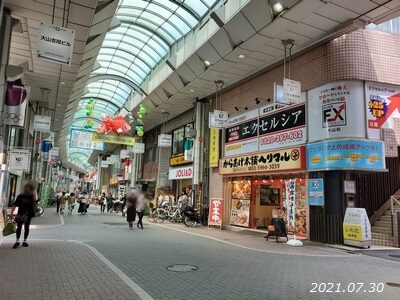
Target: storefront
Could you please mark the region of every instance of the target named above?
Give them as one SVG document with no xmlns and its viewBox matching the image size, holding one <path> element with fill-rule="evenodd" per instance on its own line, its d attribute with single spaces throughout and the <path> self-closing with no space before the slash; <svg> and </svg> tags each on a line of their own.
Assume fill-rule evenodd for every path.
<svg viewBox="0 0 400 300">
<path fill-rule="evenodd" d="M 193 166 L 191 163 L 190 165 L 186 165 L 178 167 L 171 167 L 169 171 L 168 177 L 172 182 L 173 189 L 175 193 L 174 200 L 174 201 L 179 199 L 179 198 L 184 192 L 189 196 L 191 189 L 193 174 Z"/>
<path fill-rule="evenodd" d="M 220 175 L 224 176 L 224 187 L 227 191 L 227 208 L 230 213 L 229 218 L 224 224 L 228 225 L 256 229 L 266 229 L 273 224 L 273 218 L 283 218 L 287 225 L 289 233 L 295 233 L 300 236 L 307 237 L 308 227 L 308 210 L 306 186 L 307 182 L 305 150 L 305 146 L 300 146 L 273 151 L 259 152 L 232 157 L 227 157 L 220 160 L 219 171 Z"/>
</svg>

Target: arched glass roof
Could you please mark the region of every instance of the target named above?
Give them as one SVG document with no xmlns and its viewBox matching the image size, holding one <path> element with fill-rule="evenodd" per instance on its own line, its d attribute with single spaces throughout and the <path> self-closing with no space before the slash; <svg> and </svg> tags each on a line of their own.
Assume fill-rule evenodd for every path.
<svg viewBox="0 0 400 300">
<path fill-rule="evenodd" d="M 127 79 L 137 86 L 140 86 L 153 69 L 167 56 L 172 46 L 199 25 L 201 20 L 211 12 L 221 0 L 120 0 L 116 13 L 121 25 L 107 33 L 96 61 L 102 66 L 93 72 L 91 76 L 102 75 L 115 75 Z M 131 87 L 124 83 L 111 79 L 90 82 L 86 87 L 89 91 L 79 103 L 79 109 L 74 116 L 74 121 L 70 126 L 76 128 L 83 128 L 87 119 L 85 108 L 89 98 L 95 99 L 96 103 L 94 108 L 93 129 L 97 127 L 101 119 L 101 114 L 107 114 L 114 117 L 134 93 Z M 69 149 L 67 153 L 72 154 L 71 159 L 83 155 L 89 157 L 90 153 L 77 152 L 73 149 Z"/>
</svg>

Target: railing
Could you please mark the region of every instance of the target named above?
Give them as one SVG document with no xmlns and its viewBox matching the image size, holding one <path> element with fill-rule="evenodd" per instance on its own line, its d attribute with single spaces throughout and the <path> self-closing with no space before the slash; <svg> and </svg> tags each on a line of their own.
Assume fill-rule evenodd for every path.
<svg viewBox="0 0 400 300">
<path fill-rule="evenodd" d="M 400 207 L 400 197 L 391 196 L 390 198 L 391 210 L 391 226 L 392 236 L 394 236 L 394 215 L 396 214 L 395 205 L 396 204 L 398 204 Z"/>
</svg>

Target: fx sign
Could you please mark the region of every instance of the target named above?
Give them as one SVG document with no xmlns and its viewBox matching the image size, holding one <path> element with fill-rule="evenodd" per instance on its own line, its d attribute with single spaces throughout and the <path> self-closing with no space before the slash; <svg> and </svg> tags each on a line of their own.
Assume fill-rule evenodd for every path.
<svg viewBox="0 0 400 300">
<path fill-rule="evenodd" d="M 325 105 L 322 107 L 323 113 L 323 126 L 324 128 L 328 127 L 341 126 L 345 126 L 346 124 L 346 103 L 331 103 L 333 104 Z"/>
</svg>

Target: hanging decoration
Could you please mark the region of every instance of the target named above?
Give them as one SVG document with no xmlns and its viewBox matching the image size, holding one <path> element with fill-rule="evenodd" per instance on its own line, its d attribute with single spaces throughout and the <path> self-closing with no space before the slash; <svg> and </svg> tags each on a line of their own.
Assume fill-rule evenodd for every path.
<svg viewBox="0 0 400 300">
<path fill-rule="evenodd" d="M 113 118 L 105 114 L 102 114 L 102 121 L 97 129 L 98 134 L 99 133 L 107 133 L 111 131 L 116 134 L 124 134 L 128 133 L 131 129 L 131 127 L 125 120 L 123 116 L 119 115 Z"/>
<path fill-rule="evenodd" d="M 93 117 L 94 117 L 94 111 L 95 101 L 93 98 L 89 98 L 87 103 L 85 107 L 86 109 L 86 115 L 88 118 L 85 123 L 84 126 L 85 129 L 92 129 L 94 125 L 94 121 L 90 118 Z"/>
<path fill-rule="evenodd" d="M 136 113 L 137 117 L 136 122 L 139 124 L 135 127 L 136 133 L 139 137 L 142 137 L 144 134 L 144 124 L 143 117 L 147 114 L 147 110 L 143 104 L 140 104 L 138 112 Z"/>
</svg>

